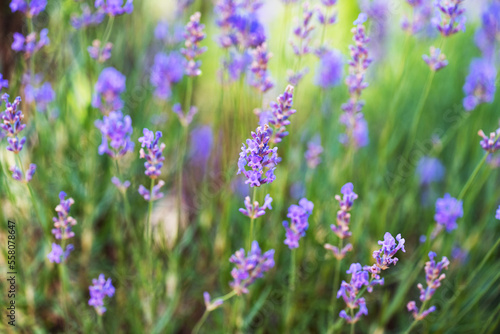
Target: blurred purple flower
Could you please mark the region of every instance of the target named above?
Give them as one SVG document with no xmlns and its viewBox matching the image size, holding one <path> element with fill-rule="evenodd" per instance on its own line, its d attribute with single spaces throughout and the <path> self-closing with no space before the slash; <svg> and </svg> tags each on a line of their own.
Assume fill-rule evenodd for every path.
<svg viewBox="0 0 500 334">
<path fill-rule="evenodd" d="M 434 5 L 435 9 L 434 17 L 432 19 L 432 23 L 443 36 L 450 36 L 460 31 L 465 31 L 465 26 L 466 18 L 464 14 L 465 10 L 460 6 L 464 0 L 436 0 Z"/>
<path fill-rule="evenodd" d="M 475 109 L 480 104 L 493 102 L 496 89 L 496 69 L 494 65 L 485 59 L 472 59 L 469 70 L 469 74 L 463 87 L 463 90 L 466 96 L 463 101 L 464 108 L 468 111 Z"/>
<path fill-rule="evenodd" d="M 450 194 L 446 193 L 444 197 L 437 199 L 436 204 L 436 213 L 434 218 L 438 224 L 439 228 L 445 227 L 448 233 L 449 232 L 457 228 L 457 219 L 463 217 L 463 202 L 453 198 Z"/>
<path fill-rule="evenodd" d="M 330 13 L 330 7 L 334 6 L 337 2 L 337 0 L 321 0 L 321 2 L 325 8 L 317 7 L 316 6 L 316 11 L 318 18 L 319 23 L 323 25 L 331 25 L 335 23 L 337 19 L 337 14 L 336 12 Z"/>
<path fill-rule="evenodd" d="M 432 182 L 436 182 L 440 181 L 443 177 L 445 172 L 445 169 L 439 159 L 425 156 L 419 160 L 416 170 L 419 176 L 420 181 L 420 185 L 425 186 L 431 184 Z"/>
<path fill-rule="evenodd" d="M 426 55 L 421 56 L 423 59 L 427 64 L 431 70 L 436 72 L 445 67 L 448 65 L 448 60 L 447 62 L 446 57 L 443 52 L 442 54 L 440 49 L 433 46 L 431 46 L 430 49 L 430 56 Z"/>
<path fill-rule="evenodd" d="M 500 206 L 499 206 L 496 212 L 495 218 L 499 220 L 500 220 Z"/>
<path fill-rule="evenodd" d="M 361 10 L 366 13 L 371 22 L 370 31 L 370 51 L 376 59 L 383 59 L 385 55 L 386 44 L 388 32 L 389 19 L 391 15 L 389 7 L 391 5 L 385 0 L 361 0 Z"/>
<path fill-rule="evenodd" d="M 100 63 L 103 63 L 111 57 L 111 55 L 113 44 L 109 42 L 104 45 L 106 46 L 101 47 L 101 41 L 97 40 L 92 41 L 92 45 L 87 48 L 88 54 L 89 52 L 90 57 L 96 60 Z"/>
<path fill-rule="evenodd" d="M 323 151 L 323 147 L 321 145 L 321 139 L 318 134 L 312 139 L 308 142 L 307 147 L 308 147 L 306 152 L 305 153 L 304 157 L 306 160 L 307 164 L 309 168 L 314 169 L 318 166 L 321 161 L 321 159 L 320 155 L 321 155 Z"/>
<path fill-rule="evenodd" d="M 251 79 L 251 85 L 258 89 L 261 93 L 265 93 L 275 85 L 270 78 L 268 72 L 268 61 L 273 55 L 267 51 L 267 47 L 266 43 L 262 43 L 262 45 L 256 47 L 256 48 L 253 52 L 253 60 L 250 67 L 250 70 L 253 75 Z"/>
<path fill-rule="evenodd" d="M 146 160 L 144 165 L 146 169 L 145 174 L 152 179 L 156 179 L 157 177 L 161 175 L 161 169 L 163 165 L 165 158 L 162 153 L 165 147 L 164 143 L 159 144 L 159 140 L 162 136 L 162 132 L 157 130 L 156 135 L 156 139 L 154 133 L 146 128 L 144 128 L 143 131 L 144 136 L 139 138 L 138 140 L 141 144 L 140 155 L 140 159 L 145 158 Z M 146 148 L 147 152 L 148 153 L 143 149 Z"/>
<path fill-rule="evenodd" d="M 47 0 L 31 0 L 28 5 L 28 3 L 24 0 L 11 0 L 10 7 L 13 13 L 14 12 L 19 11 L 25 14 L 29 18 L 31 18 L 38 15 L 38 14 L 44 10 L 47 4 Z"/>
<path fill-rule="evenodd" d="M 190 148 L 189 155 L 194 163 L 204 169 L 206 166 L 212 150 L 213 142 L 213 135 L 211 127 L 207 125 L 199 126 L 193 129 L 191 132 Z"/>
<path fill-rule="evenodd" d="M 475 38 L 476 45 L 480 48 L 483 54 L 483 57 L 493 62 L 494 61 L 495 51 L 497 49 L 498 43 L 500 39 L 500 2 L 496 1 L 491 1 L 493 2 L 488 2 L 482 13 L 481 18 L 481 27 L 476 31 Z"/>
<path fill-rule="evenodd" d="M 314 11 L 310 7 L 309 3 L 305 2 L 302 7 L 302 19 L 299 24 L 293 30 L 293 34 L 295 35 L 296 41 L 289 41 L 292 47 L 295 54 L 299 57 L 303 56 L 310 53 L 310 34 L 315 28 L 312 24 L 311 19 Z"/>
<path fill-rule="evenodd" d="M 75 234 L 71 230 L 72 226 L 76 225 L 76 221 L 73 217 L 69 216 L 70 207 L 74 204 L 74 200 L 71 198 L 65 199 L 67 195 L 63 190 L 59 193 L 60 203 L 56 206 L 55 210 L 58 216 L 53 218 L 54 225 L 54 229 L 52 229 L 52 233 L 56 239 L 67 239 L 72 238 Z"/>
<path fill-rule="evenodd" d="M 147 201 L 151 201 L 150 200 L 154 201 L 164 197 L 164 193 L 160 192 L 160 189 L 164 186 L 165 182 L 161 180 L 154 186 L 153 187 L 153 196 L 151 200 L 151 197 L 150 190 L 146 189 L 143 185 L 140 185 L 138 189 L 139 194 Z"/>
<path fill-rule="evenodd" d="M 74 246 L 71 244 L 67 245 L 65 250 L 63 251 L 62 247 L 56 243 L 52 243 L 52 248 L 51 252 L 47 255 L 47 257 L 51 263 L 58 263 L 65 262 L 65 261 L 71 252 L 73 249 L 74 251 Z"/>
<path fill-rule="evenodd" d="M 48 104 L 54 101 L 56 96 L 54 91 L 50 83 L 46 82 L 42 83 L 42 77 L 39 73 L 32 78 L 27 73 L 23 79 L 25 87 L 25 94 L 26 102 L 36 104 L 36 108 L 38 112 L 46 112 Z"/>
<path fill-rule="evenodd" d="M 270 105 L 273 116 L 270 120 L 269 123 L 273 125 L 274 129 L 271 140 L 271 142 L 276 143 L 280 143 L 284 137 L 288 136 L 288 131 L 286 131 L 286 126 L 290 124 L 289 117 L 297 112 L 295 109 L 292 109 L 293 105 L 293 96 L 294 86 L 288 85 L 285 90 L 283 94 L 278 96 L 277 102 L 271 102 Z"/>
<path fill-rule="evenodd" d="M 0 114 L 3 121 L 0 125 L 0 127 L 8 137 L 8 143 L 7 150 L 8 150 L 17 154 L 22 150 L 23 146 L 26 141 L 26 137 L 19 139 L 18 135 L 27 125 L 20 123 L 24 119 L 24 115 L 21 110 L 17 110 L 21 100 L 20 96 L 16 98 L 13 103 L 9 103 L 9 95 L 5 93 L 2 97 L 2 99 L 5 103 L 5 111 Z"/>
<path fill-rule="evenodd" d="M 105 14 L 102 9 L 98 9 L 95 13 L 92 13 L 90 7 L 86 4 L 82 4 L 81 9 L 82 7 L 82 12 L 81 16 L 74 14 L 71 15 L 71 25 L 76 29 L 80 29 L 100 24 L 104 20 Z"/>
<path fill-rule="evenodd" d="M 7 88 L 9 87 L 8 82 L 8 80 L 4 79 L 2 74 L 0 72 L 0 90 L 1 92 L 2 88 Z M 1 100 L 0 102 L 1 104 Z"/>
<path fill-rule="evenodd" d="M 118 177 L 113 176 L 111 180 L 111 181 L 121 192 L 125 193 L 128 188 L 131 184 L 130 181 L 127 180 L 122 183 Z"/>
<path fill-rule="evenodd" d="M 246 195 L 244 203 L 245 204 L 245 208 L 240 208 L 239 211 L 246 216 L 247 216 L 253 219 L 260 217 L 264 215 L 266 209 L 272 209 L 271 204 L 273 200 L 270 196 L 268 193 L 265 198 L 264 203 L 261 207 L 257 201 L 256 201 L 252 203 L 250 197 Z"/>
<path fill-rule="evenodd" d="M 133 5 L 133 0 L 95 0 L 95 8 L 100 9 L 105 13 L 111 16 L 116 16 L 126 14 L 131 14 L 134 8 Z"/>
<path fill-rule="evenodd" d="M 359 196 L 353 191 L 353 184 L 350 182 L 341 187 L 341 191 L 342 197 L 339 195 L 335 195 L 335 199 L 339 202 L 340 209 L 337 213 L 336 220 L 337 225 L 333 224 L 330 226 L 332 230 L 340 239 L 344 239 L 351 236 L 351 232 L 349 231 L 350 215 L 349 211 L 350 211 L 354 202 Z M 337 247 L 331 246 L 335 248 Z"/>
<path fill-rule="evenodd" d="M 202 74 L 200 68 L 201 62 L 195 58 L 197 58 L 206 51 L 207 47 L 200 47 L 199 43 L 205 38 L 205 34 L 203 31 L 205 27 L 203 24 L 200 24 L 200 20 L 201 16 L 200 12 L 197 12 L 191 16 L 190 20 L 186 26 L 186 30 L 184 35 L 185 41 L 185 48 L 180 49 L 182 54 L 183 54 L 187 61 L 185 65 L 186 71 L 187 76 L 198 76 Z"/>
<path fill-rule="evenodd" d="M 315 83 L 319 86 L 324 89 L 330 88 L 336 86 L 341 82 L 343 75 L 343 69 L 344 63 L 342 54 L 336 50 L 327 50 L 321 53 L 319 62 L 317 67 L 316 74 Z"/>
<path fill-rule="evenodd" d="M 263 274 L 275 266 L 274 257 L 274 250 L 272 249 L 262 254 L 261 250 L 257 241 L 252 241 L 251 249 L 245 257 L 245 251 L 243 248 L 235 252 L 235 254 L 231 256 L 229 261 L 237 266 L 231 270 L 231 274 L 234 280 L 230 284 L 231 287 L 237 295 L 245 294 L 248 293 L 248 287 L 257 279 L 263 277 Z"/>
<path fill-rule="evenodd" d="M 35 173 L 36 169 L 37 166 L 34 164 L 30 164 L 29 168 L 24 179 L 22 171 L 19 167 L 15 166 L 13 166 L 9 169 L 12 173 L 12 177 L 17 181 L 25 183 L 27 183 L 31 181 Z"/>
<path fill-rule="evenodd" d="M 131 136 L 133 131 L 131 119 L 129 115 L 123 116 L 122 111 L 111 111 L 108 116 L 104 116 L 102 121 L 100 120 L 96 120 L 95 125 L 101 132 L 102 136 L 102 142 L 98 149 L 99 155 L 107 154 L 113 158 L 117 159 L 123 156 L 128 152 L 133 152 L 134 144 L 131 140 Z"/>
<path fill-rule="evenodd" d="M 299 205 L 292 205 L 289 207 L 287 217 L 290 218 L 290 223 L 287 221 L 283 221 L 283 225 L 286 231 L 286 238 L 284 242 L 290 249 L 299 248 L 299 240 L 304 237 L 307 230 L 309 226 L 308 221 L 309 216 L 311 215 L 314 207 L 314 204 L 306 199 L 307 198 L 303 198 L 299 201 Z"/>
<path fill-rule="evenodd" d="M 184 72 L 184 68 L 185 59 L 177 52 L 174 51 L 168 54 L 161 52 L 156 54 L 151 71 L 150 82 L 155 88 L 155 96 L 163 100 L 168 100 L 172 94 L 172 85 L 178 82 L 183 78 Z"/>
<path fill-rule="evenodd" d="M 176 103 L 172 108 L 173 112 L 177 115 L 182 125 L 186 127 L 190 125 L 192 121 L 194 116 L 198 111 L 197 107 L 193 106 L 191 106 L 188 112 L 184 114 L 184 112 L 180 104 L 181 103 Z"/>
<path fill-rule="evenodd" d="M 90 298 L 88 302 L 89 305 L 94 307 L 98 315 L 101 316 L 106 312 L 106 308 L 104 306 L 104 299 L 106 296 L 111 297 L 115 294 L 115 290 L 109 277 L 106 281 L 104 274 L 100 274 L 98 279 L 93 279 L 92 282 L 93 285 L 89 287 Z"/>
<path fill-rule="evenodd" d="M 125 83 L 126 77 L 113 67 L 108 67 L 103 69 L 95 86 L 95 91 L 92 102 L 92 106 L 101 110 L 102 113 L 106 115 L 110 112 L 122 109 L 124 105 L 120 95 L 125 91 Z"/>
<path fill-rule="evenodd" d="M 406 0 L 412 8 L 412 14 L 410 19 L 405 15 L 401 22 L 401 26 L 403 30 L 410 34 L 414 35 L 424 30 L 430 26 L 433 9 L 432 0 Z"/>
<path fill-rule="evenodd" d="M 500 134 L 500 128 L 495 131 L 496 132 L 491 132 L 488 138 L 483 131 L 484 130 L 479 130 L 478 134 L 483 138 L 480 142 L 481 147 L 487 152 L 491 153 L 495 153 L 498 150 L 500 150 L 500 142 L 499 138 Z"/>
<path fill-rule="evenodd" d="M 222 305 L 223 304 L 223 300 L 219 298 L 214 300 L 215 301 L 211 301 L 210 294 L 207 292 L 203 292 L 204 300 L 207 312 L 210 312 L 216 309 Z"/>
<path fill-rule="evenodd" d="M 13 36 L 14 40 L 11 47 L 15 51 L 20 52 L 24 52 L 26 58 L 31 57 L 34 53 L 38 51 L 44 46 L 50 44 L 50 41 L 48 37 L 48 29 L 45 28 L 40 31 L 39 38 L 37 42 L 37 33 L 35 32 L 31 33 L 25 37 L 25 36 L 20 33 L 15 32 Z"/>
</svg>

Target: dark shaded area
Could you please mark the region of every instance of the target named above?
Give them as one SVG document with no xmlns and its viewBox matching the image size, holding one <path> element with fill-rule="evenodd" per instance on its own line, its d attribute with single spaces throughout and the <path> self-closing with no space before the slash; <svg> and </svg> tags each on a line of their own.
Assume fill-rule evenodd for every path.
<svg viewBox="0 0 500 334">
<path fill-rule="evenodd" d="M 11 0 L 0 0 L 0 73 L 2 73 L 4 77 L 10 81 L 12 72 L 14 68 L 15 53 L 12 51 L 11 46 L 13 39 L 13 33 L 22 30 L 23 18 L 22 13 L 12 13 L 9 6 Z"/>
</svg>

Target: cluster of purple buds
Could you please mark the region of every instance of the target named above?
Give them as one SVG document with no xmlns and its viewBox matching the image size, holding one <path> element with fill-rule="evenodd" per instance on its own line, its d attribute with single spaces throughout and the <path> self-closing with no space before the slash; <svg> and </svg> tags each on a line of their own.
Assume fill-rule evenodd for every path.
<svg viewBox="0 0 500 334">
<path fill-rule="evenodd" d="M 303 56 L 310 53 L 310 34 L 315 28 L 312 24 L 311 20 L 313 15 L 313 11 L 310 7 L 309 3 L 305 2 L 303 6 L 303 10 L 302 19 L 300 22 L 300 24 L 293 29 L 293 33 L 295 36 L 298 42 L 290 41 L 291 45 L 295 54 L 299 57 Z"/>
<path fill-rule="evenodd" d="M 156 54 L 155 56 L 154 63 L 151 69 L 150 83 L 155 87 L 155 96 L 162 100 L 168 100 L 172 94 L 172 86 L 183 78 L 184 72 L 184 59 L 179 53 L 174 51 L 169 54 L 168 55 L 162 52 Z"/>
<path fill-rule="evenodd" d="M 34 164 L 30 164 L 25 176 L 23 174 L 22 170 L 20 169 L 16 166 L 13 166 L 9 169 L 11 170 L 13 179 L 20 182 L 27 183 L 31 181 L 35 173 L 36 169 L 37 166 Z"/>
<path fill-rule="evenodd" d="M 116 16 L 126 14 L 131 14 L 133 10 L 133 0 L 95 0 L 95 8 L 102 10 L 106 14 L 110 16 Z"/>
<path fill-rule="evenodd" d="M 248 293 L 248 287 L 257 279 L 263 277 L 263 274 L 275 266 L 274 257 L 274 250 L 272 249 L 262 254 L 261 250 L 257 241 L 252 241 L 251 249 L 245 257 L 245 250 L 241 249 L 235 252 L 235 254 L 230 257 L 229 261 L 237 266 L 231 270 L 231 274 L 234 280 L 230 284 L 230 286 L 238 296 L 240 295 Z"/>
<path fill-rule="evenodd" d="M 173 112 L 178 116 L 179 120 L 184 127 L 186 127 L 190 125 L 192 121 L 194 116 L 198 111 L 197 107 L 193 106 L 191 106 L 187 112 L 188 113 L 184 113 L 180 104 L 178 103 L 172 107 Z"/>
<path fill-rule="evenodd" d="M 321 140 L 319 136 L 320 135 L 318 135 L 308 142 L 307 147 L 308 145 L 307 151 L 306 151 L 304 156 L 306 160 L 308 168 L 314 169 L 318 166 L 321 161 L 321 157 L 320 157 L 323 152 L 323 148 L 321 145 Z"/>
<path fill-rule="evenodd" d="M 95 86 L 95 91 L 92 102 L 92 106 L 101 110 L 102 113 L 106 115 L 112 111 L 121 110 L 124 105 L 120 95 L 125 91 L 125 83 L 126 79 L 125 76 L 113 67 L 108 67 L 103 69 Z"/>
<path fill-rule="evenodd" d="M 208 292 L 204 292 L 203 295 L 206 308 L 206 312 L 210 312 L 216 309 L 222 305 L 223 304 L 223 300 L 219 298 L 212 301 L 209 293 Z"/>
<path fill-rule="evenodd" d="M 20 33 L 14 33 L 14 40 L 11 46 L 12 50 L 19 52 L 24 52 L 25 58 L 29 58 L 36 52 L 40 50 L 43 46 L 47 45 L 51 42 L 48 37 L 48 29 L 44 28 L 40 32 L 39 38 L 37 42 L 37 33 L 33 32 L 26 36 Z"/>
<path fill-rule="evenodd" d="M 165 184 L 164 180 L 160 180 L 153 188 L 152 197 L 151 196 L 150 190 L 146 189 L 143 185 L 140 185 L 138 189 L 139 194 L 147 201 L 154 201 L 164 197 L 164 193 L 160 192 L 160 190 Z"/>
<path fill-rule="evenodd" d="M 432 23 L 443 36 L 450 36 L 461 31 L 465 31 L 465 23 L 466 19 L 464 15 L 465 9 L 460 6 L 465 0 L 436 0 L 435 5 L 435 14 L 432 20 Z"/>
<path fill-rule="evenodd" d="M 31 18 L 38 15 L 38 14 L 44 10 L 47 4 L 47 0 L 32 0 L 28 2 L 24 0 L 11 0 L 10 7 L 12 11 L 13 12 L 14 12 L 18 11 L 23 13 L 29 18 Z"/>
<path fill-rule="evenodd" d="M 140 158 L 145 158 L 146 161 L 144 165 L 146 169 L 145 174 L 152 179 L 158 178 L 161 174 L 161 169 L 163 165 L 165 158 L 162 153 L 165 147 L 164 143 L 159 144 L 159 140 L 162 136 L 162 132 L 157 130 L 156 134 L 156 138 L 154 133 L 146 128 L 144 128 L 143 131 L 144 136 L 139 138 L 138 141 L 141 143 Z M 147 152 L 148 153 L 143 149 L 146 148 Z"/>
<path fill-rule="evenodd" d="M 74 237 L 74 233 L 71 229 L 77 222 L 73 217 L 69 216 L 69 212 L 71 207 L 74 203 L 73 197 L 66 199 L 67 194 L 62 190 L 59 195 L 60 200 L 60 204 L 56 206 L 55 210 L 58 216 L 53 218 L 54 226 L 55 228 L 51 230 L 56 239 L 60 239 L 65 240 Z"/>
<path fill-rule="evenodd" d="M 349 62 L 349 73 L 345 80 L 346 85 L 348 86 L 350 98 L 348 102 L 342 105 L 344 112 L 339 119 L 346 127 L 346 133 L 340 137 L 340 141 L 345 145 L 352 145 L 357 148 L 368 145 L 368 130 L 366 122 L 361 111 L 364 104 L 360 99 L 362 91 L 369 86 L 365 79 L 366 70 L 372 61 L 369 57 L 368 53 L 367 44 L 370 40 L 365 33 L 365 28 L 363 24 L 367 19 L 367 15 L 362 12 L 354 23 L 355 26 L 352 31 L 354 35 L 353 40 L 356 45 L 350 45 L 351 60 Z"/>
<path fill-rule="evenodd" d="M 118 177 L 114 176 L 113 176 L 111 180 L 112 183 L 123 193 L 125 193 L 128 188 L 131 184 L 130 181 L 127 180 L 122 183 L 120 179 Z"/>
<path fill-rule="evenodd" d="M 316 9 L 317 14 L 319 23 L 323 25 L 331 25 L 335 23 L 337 19 L 337 13 L 329 13 L 330 9 L 330 7 L 333 7 L 337 2 L 337 0 L 321 0 L 322 5 L 325 7 L 324 9 L 318 6 Z"/>
<path fill-rule="evenodd" d="M 309 73 L 309 69 L 308 67 L 304 67 L 304 68 L 295 72 L 292 70 L 287 70 L 287 80 L 289 84 L 293 86 L 297 86 L 304 76 L 308 73 Z"/>
<path fill-rule="evenodd" d="M 483 138 L 480 142 L 481 147 L 487 152 L 491 153 L 495 153 L 496 151 L 500 150 L 500 142 L 499 138 L 500 134 L 500 128 L 495 131 L 496 132 L 490 132 L 489 137 L 484 134 L 483 130 L 479 130 L 478 135 L 482 137 Z"/>
<path fill-rule="evenodd" d="M 434 218 L 438 225 L 437 229 L 434 234 L 438 233 L 444 227 L 449 232 L 457 228 L 457 219 L 463 216 L 463 202 L 451 197 L 451 195 L 447 193 L 444 197 L 437 199 L 436 204 L 436 212 Z"/>
<path fill-rule="evenodd" d="M 278 96 L 277 102 L 271 102 L 270 105 L 272 114 L 272 118 L 268 122 L 273 125 L 274 129 L 273 134 L 271 141 L 274 143 L 280 143 L 284 137 L 288 136 L 288 131 L 286 131 L 286 126 L 290 124 L 290 116 L 297 112 L 295 109 L 292 109 L 293 103 L 293 96 L 294 86 L 288 85 L 283 94 Z"/>
<path fill-rule="evenodd" d="M 433 8 L 430 0 L 407 0 L 407 2 L 412 8 L 412 18 L 411 20 L 406 16 L 402 19 L 401 24 L 402 29 L 408 33 L 412 35 L 416 34 L 420 32 L 429 26 L 431 20 Z"/>
<path fill-rule="evenodd" d="M 0 90 L 1 92 L 2 88 L 8 88 L 8 80 L 3 78 L 3 76 L 0 72 Z M 0 102 L 1 104 L 1 100 Z"/>
<path fill-rule="evenodd" d="M 445 274 L 441 274 L 442 269 L 447 269 L 450 263 L 447 257 L 443 256 L 441 261 L 437 263 L 434 259 L 437 254 L 431 251 L 428 255 L 431 261 L 427 261 L 425 265 L 425 270 L 427 287 L 424 289 L 422 283 L 417 285 L 420 291 L 420 301 L 425 302 L 431 299 L 437 288 L 441 286 L 441 282 L 446 276 Z M 424 319 L 427 315 L 436 310 L 436 306 L 432 306 L 425 310 L 419 310 L 416 305 L 415 301 L 410 301 L 407 305 L 408 312 L 412 312 L 414 319 L 418 321 Z"/>
<path fill-rule="evenodd" d="M 367 310 L 365 299 L 358 297 L 359 291 L 365 286 L 368 292 L 372 292 L 375 285 L 384 285 L 384 279 L 375 279 L 369 280 L 369 273 L 366 269 L 366 266 L 362 267 L 360 263 L 352 263 L 346 273 L 351 275 L 351 279 L 349 283 L 342 281 L 341 286 L 337 293 L 337 298 L 342 297 L 348 309 L 354 310 L 359 309 L 353 317 L 349 316 L 345 310 L 342 310 L 339 314 L 339 316 L 345 319 L 349 323 L 356 323 L 360 319 L 362 315 L 368 315 L 368 308 Z"/>
<path fill-rule="evenodd" d="M 431 46 L 430 49 L 430 55 L 423 55 L 422 57 L 432 71 L 436 72 L 445 67 L 448 65 L 448 61 L 446 60 L 446 56 L 442 53 L 440 49 L 433 46 Z"/>
<path fill-rule="evenodd" d="M 275 179 L 274 171 L 280 160 L 277 154 L 277 147 L 271 148 L 269 145 L 272 133 L 267 124 L 257 127 L 256 131 L 251 133 L 252 139 L 247 139 L 246 144 L 242 144 L 242 146 L 238 162 L 238 170 L 237 175 L 243 173 L 247 179 L 245 183 L 250 185 L 250 187 L 260 186 L 267 183 L 272 183 Z M 248 170 L 246 169 L 246 165 L 251 168 Z"/>
<path fill-rule="evenodd" d="M 214 7 L 214 11 L 217 17 L 216 23 L 222 31 L 219 40 L 220 45 L 224 48 L 228 48 L 236 43 L 236 37 L 234 33 L 233 22 L 233 18 L 236 14 L 239 4 L 234 0 L 218 0 Z"/>
<path fill-rule="evenodd" d="M 24 115 L 21 110 L 18 110 L 18 107 L 21 101 L 21 97 L 17 97 L 13 103 L 9 103 L 9 95 L 5 93 L 2 97 L 2 99 L 5 103 L 6 110 L 1 114 L 2 122 L 0 125 L 0 127 L 5 133 L 8 137 L 8 145 L 7 150 L 11 151 L 17 154 L 22 150 L 23 146 L 26 141 L 26 137 L 19 139 L 18 134 L 27 126 L 21 123 L 24 117 Z"/>
<path fill-rule="evenodd" d="M 299 205 L 292 205 L 289 207 L 287 217 L 290 218 L 290 223 L 287 221 L 283 221 L 283 225 L 286 231 L 286 238 L 284 242 L 290 249 L 299 248 L 299 240 L 304 237 L 307 230 L 309 226 L 308 221 L 309 216 L 311 215 L 314 207 L 314 204 L 306 199 L 307 198 L 303 198 L 299 201 Z"/>
<path fill-rule="evenodd" d="M 105 44 L 105 45 L 101 47 L 101 41 L 97 40 L 92 41 L 92 45 L 87 48 L 88 54 L 89 52 L 90 57 L 96 60 L 100 63 L 103 63 L 111 57 L 111 55 L 113 44 L 109 42 Z"/>
<path fill-rule="evenodd" d="M 82 13 L 80 17 L 76 14 L 72 14 L 71 19 L 71 25 L 76 29 L 80 29 L 85 28 L 90 26 L 94 26 L 100 24 L 104 20 L 105 14 L 101 8 L 94 13 L 91 12 L 91 10 L 87 4 L 82 4 Z"/>
<path fill-rule="evenodd" d="M 197 58 L 206 51 L 207 47 L 202 47 L 198 44 L 205 38 L 205 34 L 202 30 L 206 27 L 200 23 L 201 14 L 197 12 L 191 16 L 190 20 L 186 26 L 186 31 L 184 35 L 185 41 L 185 48 L 181 49 L 181 53 L 183 54 L 187 61 L 186 65 L 186 74 L 189 76 L 198 76 L 202 74 L 200 68 L 201 62 L 195 59 Z"/>
<path fill-rule="evenodd" d="M 48 106 L 55 98 L 55 93 L 50 83 L 48 82 L 42 82 L 42 77 L 39 73 L 32 78 L 29 74 L 25 74 L 23 79 L 23 83 L 25 87 L 25 94 L 26 102 L 31 103 L 36 103 L 36 108 L 38 112 L 45 112 Z"/>
<path fill-rule="evenodd" d="M 51 263 L 58 263 L 65 262 L 72 250 L 73 251 L 75 247 L 71 244 L 67 245 L 65 250 L 59 245 L 55 243 L 52 243 L 52 247 L 51 251 L 47 256 L 47 257 Z"/>
<path fill-rule="evenodd" d="M 131 119 L 129 115 L 123 116 L 122 111 L 111 111 L 108 116 L 104 116 L 102 121 L 98 119 L 95 123 L 95 126 L 101 131 L 102 137 L 102 142 L 98 149 L 99 155 L 107 154 L 113 158 L 116 159 L 120 158 L 128 152 L 133 152 L 134 144 L 131 140 L 131 136 L 133 131 Z"/>
<path fill-rule="evenodd" d="M 89 287 L 90 298 L 88 304 L 94 307 L 98 315 L 100 316 L 106 312 L 106 308 L 104 306 L 104 299 L 106 296 L 111 297 L 115 294 L 115 290 L 109 277 L 106 281 L 104 274 L 100 274 L 98 279 L 93 279 L 92 282 L 93 285 Z"/>
<path fill-rule="evenodd" d="M 252 86 L 253 86 L 263 93 L 267 92 L 270 89 L 275 85 L 270 78 L 267 70 L 269 58 L 273 55 L 267 51 L 267 46 L 265 42 L 261 45 L 256 47 L 256 48 L 253 52 L 253 60 L 250 66 L 250 70 L 253 75 L 253 79 L 251 82 Z"/>
<path fill-rule="evenodd" d="M 399 259 L 395 255 L 400 248 L 405 253 L 404 242 L 405 244 L 405 239 L 401 237 L 401 234 L 398 234 L 395 239 L 389 232 L 386 232 L 383 241 L 378 241 L 378 244 L 383 247 L 373 252 L 373 257 L 376 261 L 376 263 L 370 267 L 366 267 L 366 270 L 370 271 L 374 279 L 380 279 L 379 273 L 383 270 L 388 269 L 390 265 L 396 265 Z"/>
<path fill-rule="evenodd" d="M 245 208 L 240 208 L 239 211 L 246 216 L 247 216 L 253 219 L 260 217 L 264 215 L 266 211 L 264 210 L 268 209 L 270 210 L 272 209 L 271 204 L 273 200 L 270 196 L 268 193 L 265 197 L 264 203 L 261 207 L 257 201 L 251 202 L 250 196 L 246 196 L 245 198 L 244 205 L 245 203 Z"/>
<path fill-rule="evenodd" d="M 481 58 L 481 59 L 473 59 L 470 65 L 469 74 L 463 87 L 463 90 L 466 96 L 463 101 L 464 108 L 468 111 L 475 109 L 480 104 L 493 102 L 496 89 L 496 76 L 497 72 L 495 66 L 490 61 Z"/>
<path fill-rule="evenodd" d="M 329 50 L 325 48 L 322 48 L 316 52 L 320 60 L 317 69 L 316 73 L 315 84 L 319 86 L 324 89 L 327 89 L 336 86 L 341 82 L 344 72 L 343 68 L 344 66 L 344 61 L 343 57 L 341 53 L 335 50 Z"/>
</svg>

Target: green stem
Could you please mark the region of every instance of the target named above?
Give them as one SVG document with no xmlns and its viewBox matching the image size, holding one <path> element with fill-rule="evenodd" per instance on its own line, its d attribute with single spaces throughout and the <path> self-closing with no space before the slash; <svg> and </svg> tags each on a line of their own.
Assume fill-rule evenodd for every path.
<svg viewBox="0 0 500 334">
<path fill-rule="evenodd" d="M 210 310 L 206 309 L 203 315 L 194 327 L 192 332 L 193 334 L 197 334 L 208 317 L 209 313 L 213 311 L 214 310 Z M 216 298 L 222 300 L 223 303 L 236 295 L 236 293 L 234 290 L 229 293 L 219 298 Z"/>
<path fill-rule="evenodd" d="M 355 333 L 355 323 L 356 322 L 352 321 L 354 318 L 354 311 L 352 308 L 350 309 L 351 319 L 350 333 L 353 334 Z"/>
<path fill-rule="evenodd" d="M 106 27 L 104 35 L 103 42 L 101 45 L 103 47 L 106 45 L 109 39 L 112 29 L 114 21 L 114 16 L 110 16 Z"/>
<path fill-rule="evenodd" d="M 411 324 L 409 328 L 406 330 L 404 334 L 409 334 L 410 332 L 418 322 L 421 319 L 419 319 L 424 310 L 425 310 L 428 300 L 425 300 L 422 305 L 421 304 L 420 310 L 417 316 Z"/>
<path fill-rule="evenodd" d="M 154 178 L 151 179 L 150 191 L 150 195 L 148 211 L 147 219 L 146 224 L 146 238 L 148 246 L 148 251 L 151 252 L 151 244 L 152 246 L 151 238 L 150 233 L 151 235 L 151 229 L 150 222 L 152 213 L 153 199 Z"/>
<path fill-rule="evenodd" d="M 489 154 L 489 152 L 487 152 L 483 157 L 476 167 L 466 183 L 462 189 L 459 195 L 458 200 L 462 200 L 470 187 L 475 178 L 486 161 L 487 158 Z"/>
<path fill-rule="evenodd" d="M 250 228 L 248 240 L 248 250 L 252 249 L 251 248 L 252 241 L 255 239 L 253 239 L 254 229 L 254 223 L 255 219 L 252 214 L 252 216 L 250 219 Z M 253 187 L 252 192 L 252 206 L 255 202 L 256 198 L 256 187 Z"/>
<path fill-rule="evenodd" d="M 336 317 L 336 307 L 337 301 L 336 294 L 336 290 L 338 287 L 339 281 L 340 279 L 341 261 L 340 259 L 337 259 L 336 267 L 335 269 L 333 285 L 331 301 L 331 314 L 330 323 L 329 327 L 331 328 L 333 326 L 335 317 Z M 343 239 L 339 238 L 338 248 L 340 252 L 343 246 Z"/>
<path fill-rule="evenodd" d="M 292 298 L 294 291 L 295 293 L 296 271 L 295 265 L 296 259 L 296 251 L 295 249 L 291 249 L 290 271 L 289 284 L 289 289 L 287 298 L 287 302 L 286 323 L 286 332 L 290 332 L 289 331 L 292 321 Z"/>
</svg>

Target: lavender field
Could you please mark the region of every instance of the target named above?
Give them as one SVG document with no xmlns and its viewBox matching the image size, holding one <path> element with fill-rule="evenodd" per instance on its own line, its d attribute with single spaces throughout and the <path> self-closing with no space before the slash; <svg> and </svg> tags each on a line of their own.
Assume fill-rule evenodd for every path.
<svg viewBox="0 0 500 334">
<path fill-rule="evenodd" d="M 500 333 L 500 97 L 496 97 L 497 69 L 500 62 L 500 0 L 209 0 L 8 0 L 0 3 L 0 288 L 0 333 Z"/>
</svg>

